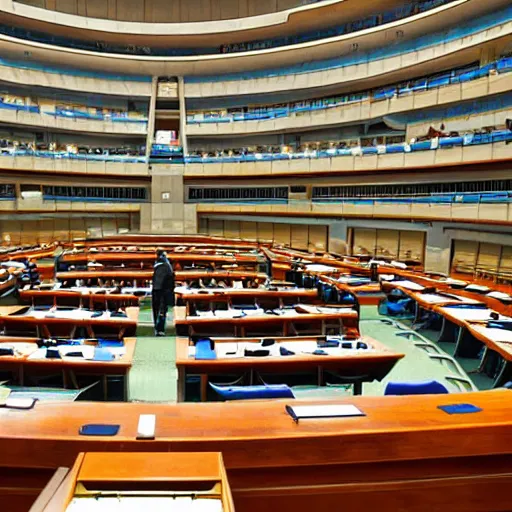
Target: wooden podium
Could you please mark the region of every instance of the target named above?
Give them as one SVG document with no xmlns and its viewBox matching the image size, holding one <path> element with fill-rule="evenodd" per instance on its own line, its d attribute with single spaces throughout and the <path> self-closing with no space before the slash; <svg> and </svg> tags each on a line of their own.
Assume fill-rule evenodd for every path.
<svg viewBox="0 0 512 512">
<path fill-rule="evenodd" d="M 215 452 L 193 453 L 121 453 L 103 452 L 101 453 L 80 453 L 72 469 L 59 468 L 31 508 L 29 512 L 142 512 L 167 510 L 181 512 L 235 512 L 221 453 Z"/>
</svg>

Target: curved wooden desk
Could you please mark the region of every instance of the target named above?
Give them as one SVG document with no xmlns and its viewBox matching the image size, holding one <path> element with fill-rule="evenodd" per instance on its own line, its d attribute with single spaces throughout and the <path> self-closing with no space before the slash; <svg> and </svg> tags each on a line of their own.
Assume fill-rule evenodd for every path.
<svg viewBox="0 0 512 512">
<path fill-rule="evenodd" d="M 313 335 L 328 334 L 359 334 L 359 317 L 357 311 L 349 307 L 332 308 L 332 312 L 321 312 L 315 313 L 299 312 L 295 310 L 284 310 L 283 314 L 264 313 L 256 315 L 248 315 L 242 316 L 242 311 L 230 311 L 237 316 L 230 317 L 214 316 L 186 316 L 185 308 L 178 307 L 174 309 L 174 323 L 178 336 L 191 336 L 196 334 L 205 335 L 226 335 L 231 337 L 262 336 L 270 335 L 275 336 Z M 331 308 L 322 308 L 326 310 Z"/>
<path fill-rule="evenodd" d="M 68 404 L 39 403 L 29 411 L 0 409 L 0 509 L 16 512 L 33 500 L 58 466 L 70 466 L 80 451 L 222 451 L 237 510 L 248 512 L 275 510 L 282 512 L 331 512 L 341 508 L 355 512 L 382 511 L 430 512 L 435 511 L 494 512 L 512 510 L 512 390 L 496 390 L 463 394 L 404 397 L 348 397 L 342 402 L 356 404 L 367 416 L 359 417 L 301 421 L 296 425 L 284 410 L 287 400 L 169 405 L 73 402 Z M 85 423 L 117 423 L 121 425 L 118 436 L 99 438 L 78 436 L 78 428 Z M 135 440 L 139 413 L 156 414 L 156 439 L 152 442 Z M 475 414 L 450 415 L 440 410 L 437 405 L 472 403 L 483 410 Z"/>
<path fill-rule="evenodd" d="M 186 375 L 201 375 L 201 400 L 206 402 L 209 375 L 240 375 L 249 374 L 249 384 L 254 384 L 254 374 L 266 374 L 283 377 L 282 382 L 286 382 L 285 374 L 293 375 L 302 372 L 317 373 L 317 386 L 325 385 L 324 371 L 330 371 L 336 374 L 339 381 L 353 385 L 353 394 L 358 395 L 362 394 L 363 382 L 381 381 L 404 355 L 393 351 L 375 339 L 364 337 L 359 340 L 369 345 L 370 350 L 341 350 L 320 356 L 305 352 L 301 345 L 305 342 L 316 344 L 318 337 L 312 336 L 281 337 L 273 338 L 274 344 L 285 346 L 293 351 L 295 346 L 299 348 L 289 356 L 271 355 L 260 357 L 244 356 L 241 349 L 238 357 L 229 357 L 220 353 L 217 358 L 212 360 L 196 359 L 190 352 L 189 347 L 194 345 L 188 338 L 176 337 L 176 365 L 178 372 L 178 398 L 181 402 L 185 400 Z M 244 346 L 248 343 L 258 344 L 262 338 L 211 338 L 217 349 L 224 344 Z"/>
</svg>

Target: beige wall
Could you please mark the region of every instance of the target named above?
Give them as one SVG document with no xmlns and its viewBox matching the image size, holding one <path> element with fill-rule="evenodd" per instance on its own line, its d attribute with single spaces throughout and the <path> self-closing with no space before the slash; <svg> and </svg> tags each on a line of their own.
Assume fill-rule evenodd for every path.
<svg viewBox="0 0 512 512">
<path fill-rule="evenodd" d="M 104 236 L 131 231 L 138 229 L 138 216 L 127 214 L 118 214 L 107 217 L 103 216 L 90 216 L 86 217 L 70 214 L 42 220 L 33 215 L 18 215 L 8 219 L 0 220 L 0 243 L 5 244 L 10 240 L 11 245 L 44 243 L 54 241 L 69 241 L 87 236 Z"/>
<path fill-rule="evenodd" d="M 149 228 L 153 233 L 182 234 L 193 234 L 197 232 L 196 204 L 184 205 L 184 198 L 183 175 L 183 166 L 159 165 L 154 165 L 151 170 L 152 178 L 152 189 L 151 194 L 152 200 L 151 207 L 151 211 L 144 211 L 142 222 L 145 228 Z"/>
<path fill-rule="evenodd" d="M 245 240 L 254 240 L 262 242 L 270 242 L 297 249 L 313 251 L 326 251 L 328 247 L 329 230 L 327 225 L 308 224 L 306 219 L 302 224 L 281 222 L 258 222 L 220 219 L 221 218 L 201 216 L 199 220 L 199 233 L 230 238 L 239 238 Z"/>
</svg>

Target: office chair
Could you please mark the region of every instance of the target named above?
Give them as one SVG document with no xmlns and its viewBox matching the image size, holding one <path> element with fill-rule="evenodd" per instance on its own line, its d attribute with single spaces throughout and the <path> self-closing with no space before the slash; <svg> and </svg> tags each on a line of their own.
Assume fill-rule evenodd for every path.
<svg viewBox="0 0 512 512">
<path fill-rule="evenodd" d="M 438 394 L 448 394 L 449 392 L 445 386 L 438 381 L 432 380 L 433 381 L 409 382 L 389 382 L 385 388 L 384 395 L 415 395 Z"/>
<path fill-rule="evenodd" d="M 209 382 L 210 387 L 222 398 L 225 400 L 261 399 L 278 398 L 295 398 L 293 393 L 290 387 L 284 384 L 266 385 L 240 386 L 220 386 L 210 383 Z"/>
</svg>

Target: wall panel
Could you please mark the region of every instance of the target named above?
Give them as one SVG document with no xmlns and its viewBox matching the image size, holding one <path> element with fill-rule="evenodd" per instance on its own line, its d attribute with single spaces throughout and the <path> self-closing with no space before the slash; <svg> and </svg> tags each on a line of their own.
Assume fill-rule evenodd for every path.
<svg viewBox="0 0 512 512">
<path fill-rule="evenodd" d="M 226 220 L 224 222 L 224 236 L 227 238 L 240 238 L 240 221 Z"/>
<path fill-rule="evenodd" d="M 353 239 L 352 246 L 352 255 L 363 255 L 374 254 L 376 246 L 377 240 L 377 231 L 373 229 L 354 228 L 352 232 Z"/>
<path fill-rule="evenodd" d="M 309 251 L 327 251 L 328 243 L 328 230 L 327 226 L 321 226 L 311 225 L 309 229 Z"/>
<path fill-rule="evenodd" d="M 399 253 L 398 257 L 399 261 L 405 261 L 410 260 L 422 262 L 424 260 L 425 238 L 425 232 L 417 231 L 400 231 L 400 240 Z"/>
<path fill-rule="evenodd" d="M 241 221 L 240 224 L 240 236 L 242 239 L 253 240 L 257 240 L 257 222 Z"/>
<path fill-rule="evenodd" d="M 275 223 L 274 228 L 274 244 L 280 244 L 284 246 L 290 247 L 291 241 L 291 226 L 288 224 Z"/>
<path fill-rule="evenodd" d="M 398 259 L 399 237 L 399 230 L 388 230 L 384 229 L 382 230 L 377 230 L 377 235 L 376 250 L 375 257 L 381 257 L 390 258 L 394 260 Z"/>
<path fill-rule="evenodd" d="M 477 269 L 486 270 L 497 271 L 501 252 L 501 246 L 496 244 L 480 243 L 477 261 Z"/>
<path fill-rule="evenodd" d="M 272 242 L 274 239 L 274 224 L 269 222 L 258 222 L 258 240 L 261 241 L 267 241 Z"/>
<path fill-rule="evenodd" d="M 478 251 L 478 242 L 474 241 L 459 240 L 455 240 L 453 247 L 452 270 L 456 272 L 469 273 L 473 273 L 476 263 Z"/>
<path fill-rule="evenodd" d="M 308 249 L 309 235 L 309 230 L 307 225 L 295 224 L 291 224 L 291 247 L 295 249 L 306 250 Z"/>
<path fill-rule="evenodd" d="M 215 219 L 209 219 L 209 234 L 213 236 L 224 236 L 224 222 L 223 220 Z"/>
</svg>

